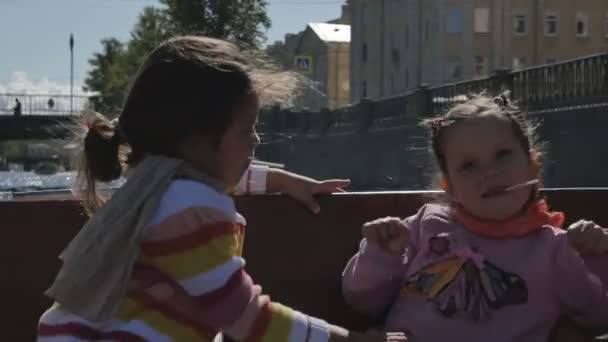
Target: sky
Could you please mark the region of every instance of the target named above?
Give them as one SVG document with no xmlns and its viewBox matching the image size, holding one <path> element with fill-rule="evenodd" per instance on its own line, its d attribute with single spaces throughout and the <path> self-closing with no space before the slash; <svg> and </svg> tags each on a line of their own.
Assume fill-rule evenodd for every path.
<svg viewBox="0 0 608 342">
<path fill-rule="evenodd" d="M 70 63 L 69 37 L 72 32 L 75 40 L 74 55 L 74 94 L 80 91 L 88 70 L 88 59 L 96 52 L 100 50 L 100 39 L 114 37 L 122 41 L 128 40 L 130 32 L 143 8 L 147 6 L 159 5 L 159 1 L 149 0 L 0 0 L 0 93 L 59 94 L 69 94 L 70 84 Z M 293 33 L 303 30 L 308 22 L 323 22 L 340 16 L 342 0 L 269 0 L 268 13 L 272 21 L 272 26 L 267 33 L 268 43 L 283 39 L 285 33 Z"/>
</svg>

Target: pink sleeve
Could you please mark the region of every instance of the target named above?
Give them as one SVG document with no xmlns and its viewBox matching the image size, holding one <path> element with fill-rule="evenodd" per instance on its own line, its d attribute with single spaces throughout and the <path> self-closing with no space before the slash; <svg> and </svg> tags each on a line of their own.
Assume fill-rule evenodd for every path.
<svg viewBox="0 0 608 342">
<path fill-rule="evenodd" d="M 564 314 L 571 318 L 582 326 L 601 330 L 608 331 L 608 294 L 607 289 L 596 275 L 591 272 L 577 252 L 570 245 L 568 241 L 567 234 L 559 234 L 556 238 L 558 240 L 554 255 L 554 279 L 553 283 Z"/>
<path fill-rule="evenodd" d="M 608 254 L 603 255 L 582 255 L 583 259 L 586 265 L 592 273 L 596 275 L 602 282 L 605 288 L 608 288 Z"/>
<path fill-rule="evenodd" d="M 392 255 L 384 251 L 379 247 L 373 244 L 368 243 L 365 239 L 361 241 L 360 250 L 349 262 L 344 270 L 342 279 L 344 297 L 349 305 L 355 310 L 366 313 L 376 315 L 380 314 L 385 311 L 396 295 L 398 291 L 405 268 L 404 257 L 397 255 Z"/>
<path fill-rule="evenodd" d="M 416 215 L 406 218 L 405 222 L 411 231 L 410 244 L 405 254 L 401 256 L 388 253 L 373 243 L 368 243 L 364 238 L 361 242 L 359 252 L 353 256 L 346 266 L 342 276 L 342 290 L 346 301 L 353 309 L 367 314 L 378 315 L 384 312 L 395 299 L 398 293 L 408 266 L 407 261 L 412 259 L 415 255 L 416 251 L 415 243 L 418 239 L 419 224 L 422 210 Z"/>
</svg>

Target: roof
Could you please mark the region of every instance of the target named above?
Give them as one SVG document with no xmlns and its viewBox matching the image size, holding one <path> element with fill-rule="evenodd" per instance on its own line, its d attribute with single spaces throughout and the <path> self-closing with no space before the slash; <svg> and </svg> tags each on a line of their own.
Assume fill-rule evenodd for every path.
<svg viewBox="0 0 608 342">
<path fill-rule="evenodd" d="M 315 33 L 320 39 L 326 42 L 342 42 L 349 43 L 351 39 L 350 25 L 335 24 L 325 23 L 309 23 L 308 25 Z"/>
</svg>

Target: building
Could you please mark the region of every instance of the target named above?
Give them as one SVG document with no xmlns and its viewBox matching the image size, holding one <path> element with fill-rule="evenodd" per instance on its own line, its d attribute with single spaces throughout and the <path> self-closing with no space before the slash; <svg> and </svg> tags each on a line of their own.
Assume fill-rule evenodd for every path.
<svg viewBox="0 0 608 342">
<path fill-rule="evenodd" d="M 350 8 L 347 2 L 342 7 L 342 16 L 326 23 L 309 23 L 304 31 L 294 34 L 286 34 L 284 42 L 277 42 L 267 47 L 267 53 L 283 67 L 296 70 L 304 76 L 305 80 L 301 95 L 294 102 L 295 107 L 308 109 L 312 111 L 317 111 L 323 108 L 335 109 L 350 104 L 350 71 Z"/>
<path fill-rule="evenodd" d="M 608 2 L 593 0 L 534 0 L 511 0 L 510 14 L 514 23 L 511 30 L 511 45 L 513 67 L 522 67 L 541 64 L 548 64 L 606 51 L 608 40 Z"/>
<path fill-rule="evenodd" d="M 305 76 L 306 80 L 303 94 L 296 100 L 296 106 L 305 107 L 316 112 L 324 107 L 333 109 L 349 105 L 350 99 L 350 26 L 346 25 L 323 23 L 310 23 L 302 35 L 298 45 L 295 50 L 295 68 Z"/>
<path fill-rule="evenodd" d="M 351 0 L 346 0 L 344 4 L 341 7 L 341 16 L 338 18 L 328 21 L 328 23 L 337 24 L 350 25 L 351 23 L 351 6 L 350 4 Z"/>
<path fill-rule="evenodd" d="M 295 56 L 295 50 L 297 47 L 304 31 L 295 34 L 291 33 L 286 34 L 284 41 L 276 41 L 266 47 L 266 53 L 281 67 L 289 69 L 293 67 L 294 60 Z"/>
<path fill-rule="evenodd" d="M 412 90 L 424 84 L 433 85 L 484 77 L 500 69 L 510 69 L 560 61 L 605 51 L 608 37 L 608 1 L 584 0 L 577 1 L 569 0 L 351 0 L 351 97 L 354 103 L 363 98 L 377 99 L 391 96 Z"/>
</svg>

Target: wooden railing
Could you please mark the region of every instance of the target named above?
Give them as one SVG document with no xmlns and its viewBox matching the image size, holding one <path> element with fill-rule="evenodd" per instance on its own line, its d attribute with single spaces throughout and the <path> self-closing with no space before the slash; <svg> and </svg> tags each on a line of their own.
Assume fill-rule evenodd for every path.
<svg viewBox="0 0 608 342">
<path fill-rule="evenodd" d="M 341 273 L 347 261 L 356 252 L 360 238 L 360 228 L 364 222 L 383 216 L 406 216 L 412 214 L 425 202 L 429 200 L 429 192 L 394 192 L 335 195 L 320 197 L 321 213 L 315 216 L 290 199 L 274 195 L 237 197 L 237 206 L 248 222 L 244 251 L 247 262 L 247 270 L 273 299 L 305 312 L 352 329 L 364 330 L 379 322 L 354 312 L 345 304 L 341 294 Z M 2 308 L 7 311 L 6 322 L 0 330 L 0 341 L 34 341 L 38 317 L 52 303 L 42 294 L 52 282 L 60 264 L 57 256 L 76 233 L 86 219 L 76 201 L 40 201 L 0 202 L 0 215 L 2 219 L 3 237 L 0 243 L 0 263 L 4 276 L 0 286 Z M 544 192 L 553 209 L 565 211 L 569 222 L 583 218 L 594 220 L 604 226 L 608 225 L 608 214 L 603 204 L 608 202 L 608 189 L 571 189 L 567 190 L 548 190 Z M 581 332 L 565 327 L 566 331 L 560 331 L 561 341 L 577 342 L 589 341 Z"/>
</svg>

